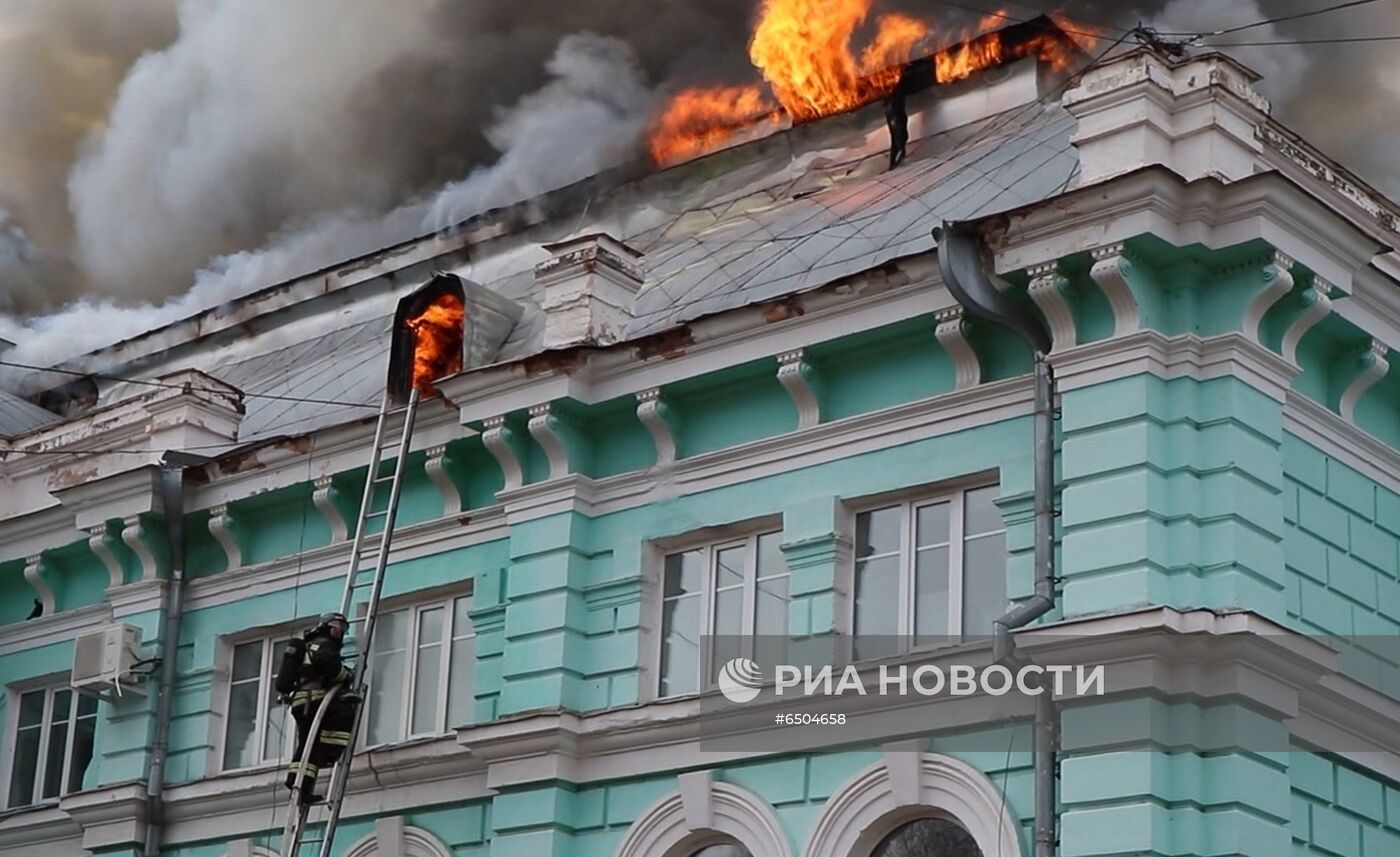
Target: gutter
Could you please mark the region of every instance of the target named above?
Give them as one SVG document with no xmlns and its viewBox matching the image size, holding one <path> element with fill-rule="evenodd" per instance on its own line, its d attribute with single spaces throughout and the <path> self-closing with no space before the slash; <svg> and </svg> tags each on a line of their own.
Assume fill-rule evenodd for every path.
<svg viewBox="0 0 1400 857">
<path fill-rule="evenodd" d="M 183 610 L 185 578 L 184 573 L 185 549 L 183 536 L 184 476 L 186 468 L 203 465 L 207 458 L 177 451 L 167 451 L 162 459 L 161 470 L 162 507 L 165 520 L 170 570 L 165 606 L 164 627 L 156 654 L 161 666 L 157 700 L 155 732 L 146 788 L 147 798 L 144 857 L 159 857 L 164 825 L 164 773 L 168 754 L 179 635 Z"/>
<path fill-rule="evenodd" d="M 1048 358 L 1052 339 L 1041 321 L 1021 306 L 1010 301 L 993 284 L 983 262 L 982 244 L 977 234 L 965 224 L 944 224 L 932 231 L 938 246 L 938 261 L 945 285 L 967 312 L 1014 333 L 1025 342 L 1033 354 L 1034 410 L 1033 425 L 1034 525 L 1033 561 L 1035 574 L 1034 595 L 994 621 L 993 652 L 996 664 L 1018 660 L 1013 630 L 1025 627 L 1051 610 L 1055 604 L 1054 531 L 1055 382 Z M 1037 697 L 1033 738 L 1034 774 L 1034 857 L 1055 857 L 1058 847 L 1057 790 L 1059 712 L 1052 695 L 1044 687 Z"/>
</svg>

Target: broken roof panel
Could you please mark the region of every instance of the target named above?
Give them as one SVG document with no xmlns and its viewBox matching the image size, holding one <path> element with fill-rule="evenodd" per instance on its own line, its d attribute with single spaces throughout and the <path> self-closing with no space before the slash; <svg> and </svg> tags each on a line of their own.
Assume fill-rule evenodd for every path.
<svg viewBox="0 0 1400 857">
<path fill-rule="evenodd" d="M 14 437 L 60 420 L 59 416 L 12 394 L 0 390 L 0 437 Z"/>
</svg>

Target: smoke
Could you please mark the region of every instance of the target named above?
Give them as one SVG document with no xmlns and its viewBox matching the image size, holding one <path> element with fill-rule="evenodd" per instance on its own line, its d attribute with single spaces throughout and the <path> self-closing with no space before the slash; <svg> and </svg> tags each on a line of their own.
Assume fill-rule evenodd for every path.
<svg viewBox="0 0 1400 857">
<path fill-rule="evenodd" d="M 757 0 L 600 0 L 566 5 L 553 0 L 305 0 L 127 0 L 111 7 L 82 0 L 8 0 L 0 10 L 0 277 L 0 311 L 28 318 L 0 320 L 0 335 L 19 342 L 32 363 L 79 353 L 230 300 L 234 297 L 575 180 L 628 157 L 656 94 L 684 84 L 752 81 L 745 48 Z M 1267 76 L 1261 85 L 1282 120 L 1390 193 L 1400 195 L 1400 172 L 1392 154 L 1400 144 L 1400 54 L 1380 45 L 1257 46 L 1228 49 Z M 1208 30 L 1309 9 L 1305 0 L 1139 0 L 1133 2 L 1033 0 L 1007 10 L 1026 17 L 1053 6 L 1086 23 L 1122 29 L 1141 21 L 1165 30 Z M 1343 12 L 1243 31 L 1218 42 L 1400 33 L 1400 8 L 1377 2 Z M 906 0 L 883 0 L 881 8 L 902 9 L 960 27 L 977 17 Z"/>
</svg>

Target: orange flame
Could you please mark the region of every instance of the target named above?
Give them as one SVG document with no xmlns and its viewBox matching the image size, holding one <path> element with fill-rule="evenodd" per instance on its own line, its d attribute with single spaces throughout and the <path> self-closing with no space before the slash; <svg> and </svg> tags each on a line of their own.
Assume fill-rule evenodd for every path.
<svg viewBox="0 0 1400 857">
<path fill-rule="evenodd" d="M 411 386 L 426 397 L 438 393 L 432 381 L 462 371 L 463 331 L 465 310 L 461 299 L 454 294 L 447 292 L 439 295 L 422 313 L 404 323 L 414 335 L 415 346 Z"/>
<path fill-rule="evenodd" d="M 858 56 L 851 51 L 852 40 L 865 23 L 874 0 L 761 0 L 758 20 L 749 43 L 749 58 L 767 83 L 771 99 L 757 85 L 690 88 L 676 94 L 649 127 L 648 147 L 654 164 L 669 165 L 712 151 L 729 143 L 738 131 L 766 119 L 779 119 L 784 111 L 795 124 L 854 109 L 889 95 L 898 84 L 903 66 L 931 39 L 932 29 L 927 23 L 899 13 L 876 16 L 873 35 Z M 1056 16 L 1053 23 L 1066 33 L 1046 30 L 1009 44 L 997 30 L 1016 20 L 1001 13 L 984 15 L 975 30 L 958 35 L 963 43 L 933 56 L 936 79 L 941 84 L 963 79 L 982 69 L 1033 54 L 1056 70 L 1067 69 L 1079 51 L 1086 51 L 1096 40 L 1085 27 Z"/>
</svg>

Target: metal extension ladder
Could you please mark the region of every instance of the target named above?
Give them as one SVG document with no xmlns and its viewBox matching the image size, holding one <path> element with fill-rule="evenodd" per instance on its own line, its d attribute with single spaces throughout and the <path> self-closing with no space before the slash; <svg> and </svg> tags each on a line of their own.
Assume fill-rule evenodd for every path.
<svg viewBox="0 0 1400 857">
<path fill-rule="evenodd" d="M 361 699 L 350 727 L 348 744 L 343 756 L 334 766 L 324 805 L 327 811 L 320 834 L 309 839 L 306 834 L 311 806 L 301 801 L 301 780 L 327 709 L 341 688 L 333 688 L 323 699 L 313 720 L 289 802 L 281 849 L 281 857 L 329 857 L 339 819 L 368 690 L 366 670 L 392 538 L 420 395 L 414 388 L 405 407 L 396 407 L 386 390 L 380 409 L 366 480 L 343 589 L 340 612 L 346 616 L 352 629 L 362 623 L 359 633 L 347 633 L 347 642 L 354 639 L 357 653 L 348 685 Z M 397 455 L 391 475 L 381 477 L 378 471 L 387 451 Z M 381 511 L 372 511 L 377 497 L 387 488 L 387 504 Z M 367 604 L 363 618 L 352 618 L 352 607 L 359 603 Z M 382 528 L 376 533 L 366 532 L 371 524 L 382 519 Z M 396 429 L 389 428 L 402 413 L 402 424 Z M 356 596 L 368 589 L 367 602 Z M 316 845 L 315 852 L 303 848 Z"/>
</svg>

